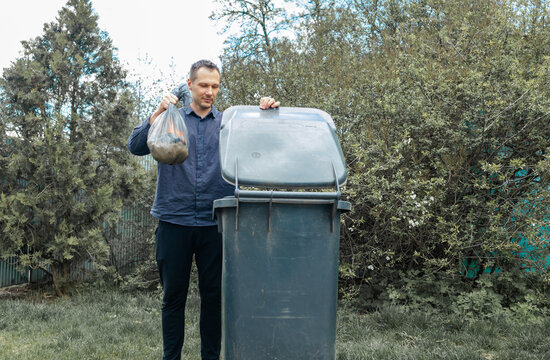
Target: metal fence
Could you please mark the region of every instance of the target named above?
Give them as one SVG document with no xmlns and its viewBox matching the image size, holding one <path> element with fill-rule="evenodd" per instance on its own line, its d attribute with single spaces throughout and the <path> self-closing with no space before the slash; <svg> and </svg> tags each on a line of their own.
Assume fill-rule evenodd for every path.
<svg viewBox="0 0 550 360">
<path fill-rule="evenodd" d="M 109 238 L 110 242 L 109 245 L 111 249 L 110 254 L 110 265 L 114 266 L 118 274 L 124 276 L 131 272 L 137 264 L 146 259 L 153 250 L 154 236 L 154 230 L 157 224 L 157 220 L 149 213 L 149 209 L 141 208 L 127 208 L 122 211 L 120 220 Z"/>
<path fill-rule="evenodd" d="M 34 269 L 27 267 L 22 271 L 18 265 L 16 258 L 9 258 L 6 260 L 0 260 L 0 287 L 4 287 L 8 286 L 40 281 L 46 277 L 47 273 L 40 269 Z M 74 279 L 79 279 L 86 278 L 88 273 L 95 267 L 89 262 L 78 264 L 73 264 L 70 271 Z"/>
</svg>

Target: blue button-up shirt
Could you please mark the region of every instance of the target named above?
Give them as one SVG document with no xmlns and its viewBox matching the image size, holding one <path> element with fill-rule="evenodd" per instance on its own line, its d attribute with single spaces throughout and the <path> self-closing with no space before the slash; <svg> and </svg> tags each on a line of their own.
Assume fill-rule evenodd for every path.
<svg viewBox="0 0 550 360">
<path fill-rule="evenodd" d="M 156 195 L 151 214 L 160 220 L 180 225 L 191 226 L 209 226 L 217 224 L 212 219 L 213 200 L 234 194 L 234 186 L 229 184 L 222 179 L 219 158 L 219 136 L 222 114 L 213 107 L 211 112 L 202 119 L 188 106 L 179 110 L 184 119 L 188 131 L 189 145 L 188 143 L 189 156 L 183 164 L 173 165 L 158 163 L 158 171 Z M 150 127 L 149 118 L 141 124 L 135 127 L 128 140 L 128 147 L 132 154 L 143 156 L 150 153 L 147 143 L 147 137 Z"/>
</svg>

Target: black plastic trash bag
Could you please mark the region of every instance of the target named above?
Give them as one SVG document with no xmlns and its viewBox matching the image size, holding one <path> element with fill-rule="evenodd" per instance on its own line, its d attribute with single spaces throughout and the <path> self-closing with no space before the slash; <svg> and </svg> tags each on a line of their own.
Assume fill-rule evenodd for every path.
<svg viewBox="0 0 550 360">
<path fill-rule="evenodd" d="M 184 120 L 175 106 L 171 103 L 166 111 L 165 111 L 154 121 L 149 130 L 147 144 L 154 159 L 161 163 L 173 165 L 183 163 L 188 155 L 188 140 L 187 129 Z"/>
</svg>

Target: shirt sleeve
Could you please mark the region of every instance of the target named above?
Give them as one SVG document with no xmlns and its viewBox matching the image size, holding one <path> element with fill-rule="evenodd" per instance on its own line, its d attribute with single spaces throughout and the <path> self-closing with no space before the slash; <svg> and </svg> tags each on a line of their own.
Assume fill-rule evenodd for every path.
<svg viewBox="0 0 550 360">
<path fill-rule="evenodd" d="M 147 138 L 150 126 L 148 117 L 144 122 L 134 128 L 128 140 L 128 148 L 131 153 L 135 155 L 141 156 L 146 155 L 150 153 L 150 151 L 147 145 Z"/>
</svg>

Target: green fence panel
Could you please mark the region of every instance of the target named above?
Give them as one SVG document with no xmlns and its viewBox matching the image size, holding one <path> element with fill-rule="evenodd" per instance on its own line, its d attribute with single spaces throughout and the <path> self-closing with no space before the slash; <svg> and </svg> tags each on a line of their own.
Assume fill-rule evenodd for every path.
<svg viewBox="0 0 550 360">
<path fill-rule="evenodd" d="M 22 272 L 17 269 L 16 262 L 14 258 L 9 258 L 4 261 L 0 260 L 0 287 L 2 287 L 24 283 L 28 281 L 28 274 Z"/>
</svg>

